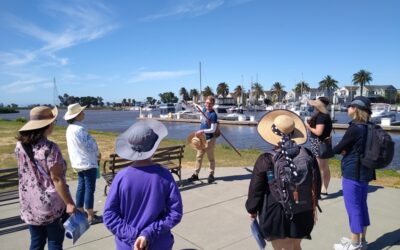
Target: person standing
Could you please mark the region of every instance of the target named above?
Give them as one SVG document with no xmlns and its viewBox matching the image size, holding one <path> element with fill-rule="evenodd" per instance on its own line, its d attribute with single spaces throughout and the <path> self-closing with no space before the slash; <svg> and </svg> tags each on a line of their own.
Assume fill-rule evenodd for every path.
<svg viewBox="0 0 400 250">
<path fill-rule="evenodd" d="M 71 214 L 75 212 L 75 205 L 68 189 L 66 182 L 66 175 L 67 165 L 57 144 L 47 139 L 53 131 L 55 125 L 58 112 L 57 107 L 51 109 L 45 106 L 39 106 L 34 108 L 30 112 L 30 120 L 19 130 L 15 152 L 18 166 L 19 180 L 19 196 L 21 219 L 28 225 L 31 239 L 30 249 L 44 249 L 47 240 L 48 244 L 48 249 L 55 250 L 59 250 L 63 249 L 64 235 L 65 231 L 62 225 L 63 220 L 67 217 L 66 213 Z"/>
<path fill-rule="evenodd" d="M 93 225 L 102 222 L 102 218 L 94 214 L 94 196 L 98 167 L 98 163 L 101 157 L 97 144 L 94 138 L 90 135 L 82 122 L 84 120 L 85 116 L 84 110 L 87 106 L 81 107 L 79 103 L 68 105 L 68 109 L 64 117 L 68 124 L 69 124 L 66 131 L 66 138 L 69 156 L 72 168 L 78 173 L 78 183 L 76 195 L 76 208 L 85 213 L 84 204 L 88 217 L 89 224 Z"/>
<path fill-rule="evenodd" d="M 329 103 L 329 99 L 325 97 L 320 97 L 316 100 L 312 100 L 308 103 L 315 108 L 315 113 L 311 118 L 306 124 L 307 129 L 309 130 L 311 134 L 310 136 L 311 150 L 317 159 L 322 178 L 322 182 L 321 195 L 328 196 L 328 188 L 331 177 L 329 165 L 329 159 L 322 159 L 319 154 L 319 147 L 321 143 L 325 140 L 330 140 L 330 136 L 332 131 L 332 121 L 328 111 L 327 107 Z"/>
<path fill-rule="evenodd" d="M 276 250 L 301 250 L 301 239 L 311 239 L 311 233 L 314 227 L 318 190 L 317 191 L 318 166 L 315 157 L 305 147 L 299 146 L 307 142 L 307 131 L 302 119 L 293 112 L 286 110 L 272 110 L 262 117 L 258 124 L 257 131 L 264 140 L 275 147 L 273 151 L 261 154 L 255 163 L 245 206 L 250 218 L 255 219 L 258 215 L 260 222 L 260 229 L 266 240 L 271 241 L 272 247 Z"/>
<path fill-rule="evenodd" d="M 208 179 L 208 183 L 213 183 L 215 180 L 214 176 L 215 168 L 215 159 L 214 152 L 216 141 L 215 133 L 218 125 L 218 118 L 216 113 L 213 108 L 216 99 L 212 96 L 207 96 L 205 103 L 205 107 L 202 112 L 206 115 L 201 114 L 201 119 L 200 130 L 196 131 L 196 136 L 199 138 L 205 134 L 207 142 L 207 148 L 197 150 L 196 159 L 195 169 L 193 175 L 187 180 L 191 182 L 199 179 L 199 173 L 201 169 L 203 160 L 204 154 L 207 154 L 210 166 L 209 174 Z"/>
<path fill-rule="evenodd" d="M 116 152 L 121 158 L 133 161 L 131 165 L 118 172 L 112 182 L 104 209 L 104 224 L 115 236 L 116 250 L 146 249 L 153 250 L 164 249 L 172 249 L 174 240 L 170 230 L 180 222 L 183 214 L 182 201 L 180 192 L 174 179 L 168 169 L 153 162 L 152 157 L 161 141 L 168 133 L 167 129 L 161 122 L 154 120 L 138 121 L 117 138 L 115 146 Z"/>
<path fill-rule="evenodd" d="M 350 230 L 352 234 L 350 238 L 343 237 L 338 244 L 334 244 L 334 250 L 363 250 L 367 249 L 367 245 L 366 236 L 367 228 L 370 224 L 370 220 L 367 203 L 368 187 L 369 181 L 376 179 L 375 170 L 362 166 L 360 160 L 360 156 L 364 151 L 366 141 L 367 127 L 370 118 L 371 112 L 370 102 L 368 98 L 362 96 L 358 96 L 350 103 L 347 111 L 348 115 L 352 120 L 342 139 L 333 149 L 334 154 L 343 154 L 341 162 L 342 182 L 342 186 L 344 201 L 349 221 Z"/>
</svg>

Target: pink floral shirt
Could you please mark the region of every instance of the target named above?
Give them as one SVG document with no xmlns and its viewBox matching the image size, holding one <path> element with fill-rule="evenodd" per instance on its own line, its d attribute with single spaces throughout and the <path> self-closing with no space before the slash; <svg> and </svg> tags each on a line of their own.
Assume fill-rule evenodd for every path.
<svg viewBox="0 0 400 250">
<path fill-rule="evenodd" d="M 17 142 L 15 150 L 19 171 L 19 188 L 20 210 L 22 220 L 31 225 L 45 225 L 53 222 L 55 219 L 60 218 L 64 211 L 66 206 L 56 190 L 50 175 L 50 169 L 56 165 L 61 165 L 63 168 L 63 177 L 65 181 L 66 169 L 66 163 L 58 146 L 58 145 L 46 139 L 42 139 L 37 144 L 33 145 L 33 154 L 37 164 L 35 166 L 31 161 L 20 142 Z"/>
</svg>

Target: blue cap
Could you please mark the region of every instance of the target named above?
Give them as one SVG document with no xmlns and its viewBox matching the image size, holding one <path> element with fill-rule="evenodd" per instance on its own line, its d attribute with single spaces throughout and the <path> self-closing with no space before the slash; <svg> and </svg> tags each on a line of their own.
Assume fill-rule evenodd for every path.
<svg viewBox="0 0 400 250">
<path fill-rule="evenodd" d="M 357 96 L 357 97 L 353 99 L 353 101 L 347 106 L 350 107 L 356 107 L 361 110 L 365 111 L 369 114 L 371 114 L 371 103 L 369 99 L 363 96 Z"/>
</svg>

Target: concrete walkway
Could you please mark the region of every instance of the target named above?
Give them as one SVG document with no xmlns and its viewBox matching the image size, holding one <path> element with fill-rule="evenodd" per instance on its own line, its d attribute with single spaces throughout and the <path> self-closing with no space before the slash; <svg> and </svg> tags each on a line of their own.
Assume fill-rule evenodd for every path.
<svg viewBox="0 0 400 250">
<path fill-rule="evenodd" d="M 175 240 L 174 249 L 222 249 L 237 250 L 258 249 L 255 241 L 252 237 L 249 226 L 250 222 L 244 206 L 246 199 L 249 182 L 251 175 L 251 168 L 217 168 L 215 184 L 208 185 L 206 178 L 208 174 L 204 171 L 200 173 L 201 180 L 193 184 L 188 184 L 181 188 L 184 205 L 184 214 L 182 222 L 173 229 Z M 368 230 L 369 249 L 400 249 L 400 189 L 384 188 L 375 186 L 371 188 L 368 200 L 370 216 L 372 225 Z M 341 189 L 341 183 L 339 179 L 333 179 L 330 188 L 330 198 L 320 202 L 323 213 L 318 214 L 318 221 L 312 233 L 312 240 L 304 240 L 302 244 L 303 249 L 332 249 L 332 245 L 338 241 L 341 237 L 350 235 Z M 70 240 L 65 239 L 64 249 L 89 250 L 115 249 L 114 238 L 102 223 L 91 227 L 78 241 L 74 246 Z M 0 235 L 0 250 L 28 249 L 30 240 L 28 229 L 16 232 Z M 99 178 L 95 200 L 95 207 L 101 215 L 105 199 L 103 195 L 104 181 Z M 0 206 L 0 219 L 8 218 L 18 215 L 18 204 Z M 191 169 L 183 169 L 183 178 L 188 178 L 191 174 Z M 70 182 L 71 191 L 75 194 L 76 182 Z M 267 249 L 273 249 L 268 242 Z"/>
</svg>

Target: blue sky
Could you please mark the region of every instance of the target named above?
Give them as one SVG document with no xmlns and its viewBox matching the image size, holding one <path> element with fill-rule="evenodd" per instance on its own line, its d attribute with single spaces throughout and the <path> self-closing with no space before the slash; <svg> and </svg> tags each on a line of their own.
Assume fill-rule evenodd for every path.
<svg viewBox="0 0 400 250">
<path fill-rule="evenodd" d="M 67 94 L 77 96 L 101 96 L 108 102 L 120 101 L 124 98 L 132 98 L 139 101 L 149 96 L 158 99 L 158 93 L 170 91 L 177 93 L 182 86 L 188 90 L 199 87 L 199 62 L 202 61 L 202 87 L 209 85 L 214 91 L 219 82 L 228 82 L 231 92 L 238 84 L 249 90 L 251 82 L 259 81 L 267 91 L 278 80 L 289 90 L 302 79 L 314 87 L 328 74 L 339 82 L 339 86 L 350 85 L 353 73 L 363 69 L 371 71 L 373 79 L 372 84 L 391 84 L 400 89 L 399 71 L 400 67 L 400 0 L 350 0 L 280 1 L 258 0 L 211 0 L 81 1 L 36 1 L 6 0 L 0 2 L 0 104 L 16 103 L 20 105 L 53 102 L 53 77 L 56 78 L 58 95 Z"/>
</svg>

